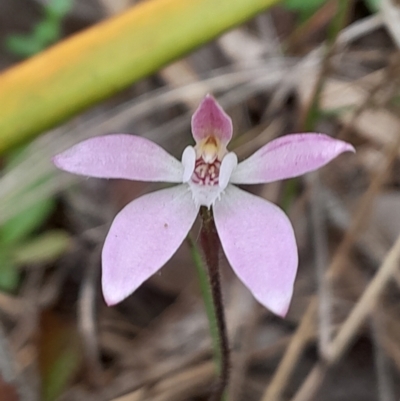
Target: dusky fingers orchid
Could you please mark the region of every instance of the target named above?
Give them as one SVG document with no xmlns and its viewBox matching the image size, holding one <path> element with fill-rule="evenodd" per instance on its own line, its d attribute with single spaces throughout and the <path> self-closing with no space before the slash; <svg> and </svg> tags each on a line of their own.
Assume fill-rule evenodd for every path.
<svg viewBox="0 0 400 401">
<path fill-rule="evenodd" d="M 102 254 L 102 286 L 105 299 L 108 305 L 116 304 L 132 293 L 148 278 L 161 268 L 172 256 L 184 240 L 195 220 L 201 206 L 213 209 L 216 228 L 225 254 L 234 271 L 261 304 L 282 317 L 288 310 L 298 263 L 297 248 L 292 225 L 281 209 L 274 204 L 240 189 L 232 184 L 260 184 L 293 177 L 318 169 L 343 152 L 355 150 L 351 144 L 316 133 L 292 134 L 275 139 L 238 164 L 236 155 L 226 149 L 232 137 L 232 121 L 211 95 L 206 95 L 192 118 L 192 133 L 196 144 L 185 149 L 180 162 L 153 142 L 138 136 L 123 134 L 106 135 L 85 140 L 53 158 L 55 165 L 62 170 L 86 176 L 177 183 L 178 185 L 142 196 L 128 204 L 116 217 L 106 238 Z"/>
</svg>

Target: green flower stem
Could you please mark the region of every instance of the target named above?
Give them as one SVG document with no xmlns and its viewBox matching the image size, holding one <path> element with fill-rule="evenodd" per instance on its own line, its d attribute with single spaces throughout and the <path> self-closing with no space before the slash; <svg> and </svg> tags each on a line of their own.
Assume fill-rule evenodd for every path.
<svg viewBox="0 0 400 401">
<path fill-rule="evenodd" d="M 212 339 L 217 370 L 219 378 L 209 401 L 218 401 L 225 400 L 225 390 L 229 382 L 230 366 L 230 353 L 223 301 L 219 267 L 219 261 L 220 243 L 213 218 L 212 211 L 202 206 L 200 210 L 200 215 L 202 219 L 202 226 L 200 234 L 200 241 L 204 257 L 208 270 L 208 277 L 205 271 L 200 254 L 195 245 L 193 240 L 189 239 L 195 264 L 198 272 L 201 289 L 205 304 Z"/>
<path fill-rule="evenodd" d="M 205 268 L 201 254 L 196 244 L 190 234 L 187 239 L 189 244 L 193 260 L 195 265 L 202 297 L 204 302 L 206 313 L 208 319 L 210 332 L 212 341 L 213 352 L 217 374 L 219 374 L 221 370 L 221 352 L 219 342 L 218 329 L 217 325 L 215 309 L 211 292 L 208 274 Z"/>
<path fill-rule="evenodd" d="M 0 153 L 34 137 L 64 121 L 68 118 L 109 97 L 141 79 L 155 72 L 168 63 L 175 60 L 230 29 L 241 24 L 275 4 L 279 0 L 148 0 L 135 5 L 129 10 L 68 39 L 7 71 L 0 75 L 0 100 L 1 108 L 0 131 Z"/>
</svg>

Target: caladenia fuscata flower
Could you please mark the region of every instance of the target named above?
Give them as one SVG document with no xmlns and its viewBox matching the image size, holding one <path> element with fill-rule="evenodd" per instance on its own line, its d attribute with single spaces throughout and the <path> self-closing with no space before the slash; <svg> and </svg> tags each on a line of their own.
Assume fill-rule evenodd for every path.
<svg viewBox="0 0 400 401">
<path fill-rule="evenodd" d="M 118 134 L 95 137 L 82 142 L 54 157 L 53 161 L 59 169 L 85 176 L 174 183 L 178 185 L 144 195 L 132 201 L 117 215 L 106 238 L 102 254 L 102 289 L 107 304 L 112 305 L 121 301 L 133 292 L 147 279 L 161 268 L 172 256 L 184 240 L 193 225 L 201 206 L 212 208 L 216 229 L 226 256 L 235 273 L 260 303 L 278 315 L 284 316 L 287 312 L 292 295 L 294 281 L 298 264 L 298 253 L 292 225 L 287 217 L 279 207 L 259 197 L 242 190 L 236 184 L 262 184 L 298 176 L 321 167 L 343 152 L 354 151 L 352 145 L 322 134 L 313 133 L 291 134 L 276 139 L 262 147 L 251 156 L 238 164 L 236 153 L 227 151 L 227 146 L 232 137 L 232 121 L 211 95 L 207 95 L 192 117 L 192 132 L 196 145 L 186 147 L 180 162 L 156 144 L 144 138 L 132 135 Z"/>
</svg>

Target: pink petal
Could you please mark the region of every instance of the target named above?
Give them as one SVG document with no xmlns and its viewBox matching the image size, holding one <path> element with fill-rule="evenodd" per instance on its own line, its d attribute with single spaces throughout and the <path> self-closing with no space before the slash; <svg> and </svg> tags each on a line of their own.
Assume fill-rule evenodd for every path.
<svg viewBox="0 0 400 401">
<path fill-rule="evenodd" d="M 247 159 L 240 163 L 232 174 L 230 182 L 237 184 L 251 184 L 266 183 L 288 178 L 292 178 L 317 169 L 323 166 L 343 152 L 348 151 L 355 151 L 354 147 L 348 143 L 335 139 L 323 134 L 318 134 L 311 133 L 307 134 L 297 134 L 287 135 L 274 140 L 261 148 Z"/>
<path fill-rule="evenodd" d="M 207 95 L 203 100 L 195 112 L 192 117 L 192 132 L 196 143 L 210 136 L 215 136 L 225 145 L 232 139 L 232 119 L 226 114 L 222 108 L 211 95 Z"/>
<path fill-rule="evenodd" d="M 226 257 L 239 278 L 249 289 L 260 303 L 276 314 L 283 316 L 287 313 L 292 295 L 294 281 L 298 264 L 297 248 L 292 226 L 289 220 L 282 210 L 275 205 L 261 198 L 246 192 L 230 184 L 220 201 L 216 201 L 213 208 L 216 226 Z"/>
<path fill-rule="evenodd" d="M 187 185 L 180 185 L 175 187 L 161 190 L 140 197 L 129 204 L 118 214 L 113 222 L 105 242 L 102 254 L 102 285 L 104 297 L 108 305 L 112 305 L 121 301 L 133 292 L 147 279 L 161 268 L 173 255 L 186 237 L 196 218 L 199 208 L 194 205 L 191 193 Z"/>
<path fill-rule="evenodd" d="M 180 162 L 155 143 L 144 138 L 126 134 L 115 134 L 90 138 L 77 144 L 60 154 L 56 155 L 53 159 L 54 164 L 62 170 L 81 175 L 103 178 L 118 178 L 143 181 L 182 182 L 183 168 Z"/>
</svg>

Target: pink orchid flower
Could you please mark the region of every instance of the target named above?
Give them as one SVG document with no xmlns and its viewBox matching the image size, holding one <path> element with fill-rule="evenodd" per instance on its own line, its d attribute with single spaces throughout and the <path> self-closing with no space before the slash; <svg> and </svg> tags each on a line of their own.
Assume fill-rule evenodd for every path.
<svg viewBox="0 0 400 401">
<path fill-rule="evenodd" d="M 260 303 L 278 315 L 285 316 L 292 296 L 298 261 L 297 247 L 292 226 L 287 217 L 279 207 L 259 197 L 239 189 L 235 184 L 261 184 L 298 176 L 321 167 L 343 152 L 355 150 L 350 144 L 322 134 L 293 134 L 275 139 L 238 164 L 237 156 L 226 148 L 232 137 L 232 121 L 211 95 L 207 95 L 192 117 L 192 131 L 196 145 L 187 147 L 183 153 L 181 162 L 169 154 L 156 144 L 141 137 L 124 134 L 107 135 L 88 139 L 54 157 L 53 161 L 58 168 L 76 174 L 94 177 L 177 183 L 178 185 L 141 196 L 127 205 L 114 219 L 105 242 L 102 254 L 102 289 L 107 304 L 112 305 L 121 301 L 133 292 L 147 279 L 161 268 L 173 255 L 184 240 L 193 225 L 201 206 L 212 207 L 216 226 L 226 257 L 239 278 Z"/>
</svg>

